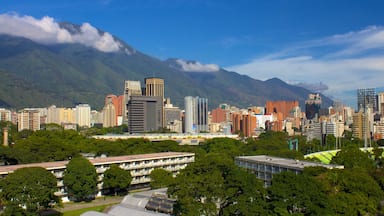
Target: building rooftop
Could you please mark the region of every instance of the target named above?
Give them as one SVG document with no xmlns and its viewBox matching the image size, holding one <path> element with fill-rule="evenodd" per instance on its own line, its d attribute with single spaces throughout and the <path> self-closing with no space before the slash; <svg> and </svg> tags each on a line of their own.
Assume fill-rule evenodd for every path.
<svg viewBox="0 0 384 216">
<path fill-rule="evenodd" d="M 247 161 L 252 163 L 253 162 L 257 162 L 261 163 L 274 165 L 278 165 L 289 168 L 300 169 L 302 170 L 305 167 L 320 166 L 325 167 L 330 169 L 337 168 L 342 168 L 344 167 L 340 165 L 324 164 L 314 162 L 297 160 L 284 158 L 277 157 L 264 155 L 259 155 L 255 156 L 242 156 L 236 157 L 236 160 Z"/>
</svg>

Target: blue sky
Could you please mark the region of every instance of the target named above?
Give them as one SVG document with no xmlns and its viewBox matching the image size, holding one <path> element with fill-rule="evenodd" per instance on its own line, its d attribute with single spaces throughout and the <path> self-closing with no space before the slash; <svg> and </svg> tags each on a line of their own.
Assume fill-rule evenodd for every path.
<svg viewBox="0 0 384 216">
<path fill-rule="evenodd" d="M 23 17 L 30 16 L 34 19 L 39 20 L 46 16 L 52 18 L 55 22 L 66 21 L 78 24 L 88 23 L 118 37 L 135 48 L 149 55 L 162 59 L 173 57 L 198 61 L 205 64 L 216 64 L 224 68 L 262 80 L 277 77 L 289 83 L 325 84 L 329 87 L 324 93 L 351 106 L 355 106 L 356 89 L 370 87 L 379 88 L 384 87 L 384 1 L 326 0 L 317 1 L 305 0 L 214 0 L 103 0 L 85 1 L 19 0 L 15 1 L 4 0 L 0 2 L 0 14 Z"/>
</svg>

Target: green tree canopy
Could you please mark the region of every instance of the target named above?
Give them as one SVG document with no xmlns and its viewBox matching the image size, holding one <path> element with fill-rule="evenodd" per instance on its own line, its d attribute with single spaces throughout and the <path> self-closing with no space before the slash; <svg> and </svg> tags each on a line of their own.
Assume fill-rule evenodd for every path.
<svg viewBox="0 0 384 216">
<path fill-rule="evenodd" d="M 103 188 L 106 189 L 114 190 L 116 196 L 118 190 L 120 190 L 127 189 L 131 183 L 132 179 L 130 172 L 121 168 L 117 165 L 116 164 L 112 164 L 109 169 L 104 172 L 103 184 Z"/>
<path fill-rule="evenodd" d="M 166 170 L 161 168 L 157 168 L 159 169 L 154 169 L 150 174 L 150 178 L 151 180 L 150 185 L 152 189 L 154 189 L 168 187 L 172 184 L 174 180 L 172 172 Z"/>
<path fill-rule="evenodd" d="M 54 195 L 57 190 L 57 181 L 54 175 L 42 167 L 29 167 L 27 168 L 22 168 L 18 169 L 13 173 L 11 173 L 5 178 L 0 181 L 1 190 L 0 195 L 1 199 L 7 210 L 5 212 L 6 215 L 15 215 L 20 213 L 27 214 L 37 215 L 40 210 L 52 207 L 51 204 L 60 203 L 60 198 Z"/>
<path fill-rule="evenodd" d="M 257 180 L 255 176 L 245 171 L 234 165 L 233 160 L 227 156 L 219 154 L 207 154 L 206 156 L 192 164 L 180 172 L 175 179 L 174 184 L 170 186 L 168 192 L 178 200 L 175 208 L 176 214 L 195 215 L 216 215 L 220 212 L 224 215 L 265 215 L 266 211 L 265 190 L 262 185 L 261 181 Z"/>
<path fill-rule="evenodd" d="M 345 170 L 346 169 L 350 169 L 359 167 L 364 169 L 367 170 L 373 170 L 375 167 L 375 161 L 369 158 L 369 153 L 361 151 L 356 145 L 350 145 L 341 149 L 332 159 L 330 163 L 333 164 L 337 164 L 344 165 Z"/>
<path fill-rule="evenodd" d="M 82 157 L 75 157 L 70 160 L 66 167 L 64 174 L 63 180 L 67 190 L 69 198 L 75 201 L 80 201 L 89 200 L 94 197 L 97 189 L 97 174 L 95 168 L 86 158 Z"/>
<path fill-rule="evenodd" d="M 271 210 L 276 213 L 278 212 L 284 215 L 292 214 L 313 215 L 325 215 L 329 214 L 328 209 L 328 199 L 323 186 L 311 176 L 303 174 L 296 174 L 292 172 L 282 172 L 273 176 L 271 186 L 268 188 L 270 199 Z"/>
</svg>

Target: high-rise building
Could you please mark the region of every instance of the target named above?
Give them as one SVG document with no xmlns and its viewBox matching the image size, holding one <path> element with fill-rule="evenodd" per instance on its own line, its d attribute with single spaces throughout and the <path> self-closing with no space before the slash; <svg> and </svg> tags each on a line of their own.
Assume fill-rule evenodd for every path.
<svg viewBox="0 0 384 216">
<path fill-rule="evenodd" d="M 289 116 L 294 111 L 296 107 L 299 107 L 299 102 L 297 101 L 267 101 L 266 104 L 266 114 L 278 113 L 282 113 L 283 115 L 283 119 L 284 119 Z"/>
<path fill-rule="evenodd" d="M 36 130 L 40 130 L 40 111 L 36 109 L 28 109 L 26 108 L 19 112 L 18 113 L 18 131 L 20 131 L 26 129 L 36 131 Z"/>
<path fill-rule="evenodd" d="M 162 123 L 163 115 L 163 105 L 161 97 L 147 96 L 131 96 L 127 106 L 128 108 L 128 131 L 131 133 L 140 133 L 145 132 L 156 131 L 162 128 L 163 122 Z"/>
<path fill-rule="evenodd" d="M 148 96 L 152 96 L 161 97 L 163 102 L 164 102 L 164 80 L 160 78 L 152 77 L 148 78 L 145 78 L 145 95 Z M 162 127 L 165 127 L 166 125 L 166 120 L 164 119 L 162 120 L 163 124 Z M 163 118 L 165 118 L 164 107 L 162 109 L 163 114 Z"/>
<path fill-rule="evenodd" d="M 357 92 L 357 108 L 358 112 L 361 108 L 364 112 L 369 106 L 373 111 L 377 111 L 376 95 L 375 90 L 374 88 L 365 88 L 363 89 L 358 89 Z"/>
<path fill-rule="evenodd" d="M 11 122 L 12 120 L 12 112 L 9 110 L 8 109 L 0 108 L 0 121 L 7 121 Z"/>
<path fill-rule="evenodd" d="M 146 92 L 146 96 L 158 96 L 164 98 L 164 80 L 160 78 L 152 77 L 150 78 L 145 78 Z"/>
<path fill-rule="evenodd" d="M 309 94 L 308 98 L 305 102 L 305 108 L 306 118 L 309 120 L 316 118 L 320 117 L 319 116 L 321 105 L 322 102 L 320 94 L 316 93 L 317 94 Z"/>
<path fill-rule="evenodd" d="M 185 133 L 197 133 L 205 131 L 205 132 L 209 130 L 208 123 L 208 99 L 206 98 L 188 96 L 184 98 L 185 108 L 185 127 L 184 129 Z"/>
<path fill-rule="evenodd" d="M 126 124 L 128 121 L 128 103 L 130 99 L 131 96 L 141 96 L 142 94 L 141 84 L 140 81 L 136 81 L 126 80 L 125 83 L 123 97 L 123 110 L 122 114 L 123 116 L 123 120 Z"/>
<path fill-rule="evenodd" d="M 117 125 L 117 118 L 115 105 L 113 102 L 115 101 L 113 100 L 117 98 L 115 95 L 107 95 L 105 99 L 105 105 L 104 105 L 102 113 L 103 113 L 103 127 L 113 127 Z"/>
<path fill-rule="evenodd" d="M 87 104 L 80 104 L 76 106 L 76 123 L 81 127 L 91 127 L 91 107 Z"/>
<path fill-rule="evenodd" d="M 378 105 L 377 103 L 378 108 L 378 112 L 383 118 L 384 116 L 384 92 L 380 92 L 379 94 L 378 92 Z"/>
</svg>

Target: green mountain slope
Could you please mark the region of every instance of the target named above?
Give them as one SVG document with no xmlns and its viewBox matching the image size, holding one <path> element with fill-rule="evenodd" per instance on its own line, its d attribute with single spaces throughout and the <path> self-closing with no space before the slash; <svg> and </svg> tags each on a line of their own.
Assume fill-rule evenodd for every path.
<svg viewBox="0 0 384 216">
<path fill-rule="evenodd" d="M 280 81 L 274 80 L 265 82 L 224 70 L 207 73 L 185 72 L 177 68 L 170 66 L 171 61 L 161 61 L 157 59 L 136 51 L 129 55 L 125 52 L 106 53 L 78 44 L 52 45 L 42 45 L 27 39 L 5 35 L 0 35 L 0 73 L 1 77 L 0 94 L 0 106 L 19 108 L 26 107 L 44 107 L 54 104 L 58 106 L 64 106 L 71 107 L 78 103 L 89 103 L 94 109 L 100 109 L 103 105 L 104 97 L 108 94 L 122 95 L 124 86 L 124 80 L 139 80 L 143 83 L 144 77 L 159 77 L 165 79 L 165 94 L 175 104 L 183 107 L 183 98 L 189 95 L 194 96 L 207 97 L 211 108 L 216 106 L 220 103 L 226 103 L 243 107 L 251 105 L 264 105 L 266 100 L 298 100 L 302 103 L 310 92 L 302 88 L 292 86 Z"/>
</svg>

